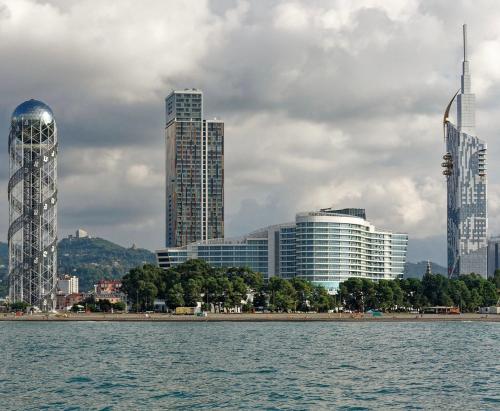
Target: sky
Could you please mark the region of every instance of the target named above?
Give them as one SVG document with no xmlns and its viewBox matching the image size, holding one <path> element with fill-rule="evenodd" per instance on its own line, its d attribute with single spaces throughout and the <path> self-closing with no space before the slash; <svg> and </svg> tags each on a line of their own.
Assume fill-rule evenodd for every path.
<svg viewBox="0 0 500 411">
<path fill-rule="evenodd" d="M 500 3 L 496 1 L 341 0 L 274 1 L 74 0 L 0 0 L 0 130 L 4 137 L 0 158 L 0 241 L 5 241 L 8 227 L 8 136 L 11 113 L 19 103 L 31 98 L 42 100 L 53 108 L 59 131 L 59 238 L 80 228 L 128 247 L 133 244 L 153 250 L 164 246 L 164 198 L 165 124 L 164 99 L 173 89 L 198 88 L 204 91 L 204 110 L 207 118 L 216 117 L 225 121 L 225 216 L 226 236 L 240 235 L 269 224 L 292 221 L 297 212 L 329 207 L 363 207 L 368 217 L 378 228 L 410 234 L 408 261 L 432 260 L 444 265 L 446 258 L 446 182 L 440 166 L 444 152 L 442 113 L 459 86 L 462 54 L 462 23 L 468 23 L 472 86 L 477 98 L 477 134 L 488 142 L 490 234 L 500 234 L 500 167 L 492 160 L 500 155 L 497 132 L 500 128 Z"/>
</svg>

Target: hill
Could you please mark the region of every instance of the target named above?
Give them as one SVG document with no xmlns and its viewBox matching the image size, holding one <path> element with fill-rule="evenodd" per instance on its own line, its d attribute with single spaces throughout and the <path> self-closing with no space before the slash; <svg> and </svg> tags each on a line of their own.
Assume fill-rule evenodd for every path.
<svg viewBox="0 0 500 411">
<path fill-rule="evenodd" d="M 426 260 L 416 263 L 407 262 L 405 266 L 404 278 L 417 278 L 421 279 L 426 272 L 427 264 Z M 433 274 L 441 274 L 446 277 L 447 272 L 447 268 L 431 262 L 431 269 Z"/>
<path fill-rule="evenodd" d="M 145 263 L 156 263 L 155 254 L 145 249 L 135 248 L 126 248 L 106 240 L 99 238 L 65 238 L 59 242 L 58 249 L 58 272 L 62 274 L 76 274 L 79 278 L 80 290 L 84 291 L 92 289 L 93 285 L 100 279 L 105 278 L 120 278 L 132 268 Z"/>
</svg>

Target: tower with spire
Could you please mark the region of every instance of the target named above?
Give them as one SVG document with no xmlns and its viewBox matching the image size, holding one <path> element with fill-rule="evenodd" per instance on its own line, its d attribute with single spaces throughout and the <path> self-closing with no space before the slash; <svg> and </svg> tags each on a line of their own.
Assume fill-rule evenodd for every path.
<svg viewBox="0 0 500 411">
<path fill-rule="evenodd" d="M 429 259 L 427 262 L 425 275 L 430 275 L 432 274 L 431 263 Z"/>
<path fill-rule="evenodd" d="M 447 178 L 447 229 L 448 273 L 451 278 L 464 274 L 475 273 L 487 277 L 487 233 L 488 225 L 487 206 L 486 143 L 477 137 L 475 123 L 475 96 L 472 92 L 470 68 L 468 57 L 467 25 L 463 24 L 463 57 L 461 81 L 461 87 L 447 106 L 443 120 L 446 148 L 443 165 L 444 169 L 443 173 Z M 448 116 L 451 107 L 456 98 L 457 124 L 453 124 Z"/>
</svg>

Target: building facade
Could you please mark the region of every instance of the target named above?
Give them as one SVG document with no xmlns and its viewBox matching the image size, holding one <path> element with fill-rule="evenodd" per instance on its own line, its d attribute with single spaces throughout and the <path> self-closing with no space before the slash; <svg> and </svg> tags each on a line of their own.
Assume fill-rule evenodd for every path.
<svg viewBox="0 0 500 411">
<path fill-rule="evenodd" d="M 191 259 L 203 259 L 213 266 L 224 267 L 245 266 L 263 274 L 265 278 L 276 276 L 288 279 L 295 277 L 306 279 L 323 286 L 331 292 L 337 290 L 340 283 L 351 277 L 367 278 L 373 280 L 403 278 L 408 238 L 407 234 L 400 234 L 377 230 L 373 225 L 366 220 L 364 210 L 360 209 L 347 209 L 341 210 L 325 209 L 315 212 L 298 213 L 294 222 L 270 226 L 236 239 L 218 239 L 195 242 L 183 247 L 161 249 L 156 252 L 159 266 L 166 269 Z"/>
<path fill-rule="evenodd" d="M 491 237 L 488 241 L 488 277 L 494 277 L 495 271 L 500 268 L 500 235 L 495 237 Z"/>
<path fill-rule="evenodd" d="M 108 280 L 106 279 L 101 279 L 94 286 L 94 292 L 93 294 L 95 301 L 107 300 L 114 304 L 118 302 L 126 302 L 126 296 L 122 289 L 122 281 L 113 279 Z"/>
<path fill-rule="evenodd" d="M 58 292 L 60 292 L 64 295 L 75 294 L 79 293 L 79 280 L 77 276 L 72 276 L 66 275 L 61 278 L 59 278 L 57 284 L 57 288 Z"/>
<path fill-rule="evenodd" d="M 453 124 L 448 117 L 450 107 L 453 101 L 449 104 L 444 117 L 445 136 L 447 153 L 444 157 L 443 172 L 447 177 L 447 229 L 448 275 L 454 277 L 464 274 L 475 273 L 487 277 L 487 233 L 488 225 L 487 206 L 486 143 L 475 135 L 475 96 L 471 90 L 471 78 L 467 53 L 467 28 L 465 24 L 463 28 L 464 44 L 464 54 L 462 68 L 461 87 L 456 96 L 457 114 L 457 125 Z"/>
<path fill-rule="evenodd" d="M 57 264 L 57 158 L 58 143 L 56 124 L 52 110 L 43 102 L 31 99 L 19 105 L 12 114 L 9 141 L 10 179 L 8 184 L 9 214 L 8 244 L 9 248 L 9 295 L 12 302 L 22 301 L 45 311 L 54 309 L 56 304 Z"/>
<path fill-rule="evenodd" d="M 180 91 L 173 91 L 166 99 L 166 247 L 179 247 L 197 241 L 224 237 L 224 123 L 219 120 L 203 120 L 203 93 L 193 88 Z"/>
</svg>

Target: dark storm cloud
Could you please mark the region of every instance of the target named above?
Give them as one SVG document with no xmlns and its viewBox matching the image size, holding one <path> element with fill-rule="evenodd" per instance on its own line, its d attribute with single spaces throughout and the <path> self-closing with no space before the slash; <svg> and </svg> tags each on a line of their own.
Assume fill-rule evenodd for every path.
<svg viewBox="0 0 500 411">
<path fill-rule="evenodd" d="M 455 2 L 451 10 L 447 2 L 393 1 L 224 1 L 148 2 L 148 8 L 132 0 L 103 2 L 0 0 L 0 53 L 5 56 L 0 67 L 0 121 L 5 137 L 0 159 L 0 188 L 6 187 L 8 175 L 7 138 L 10 114 L 17 104 L 33 96 L 52 106 L 59 126 L 60 228 L 63 235 L 81 226 L 96 234 L 128 245 L 134 242 L 151 249 L 163 245 L 164 98 L 173 88 L 198 87 L 204 91 L 206 117 L 220 116 L 226 123 L 226 226 L 228 235 L 239 235 L 265 225 L 291 220 L 297 211 L 334 205 L 366 207 L 370 220 L 382 228 L 408 232 L 412 241 L 410 259 L 427 259 L 426 239 L 442 235 L 445 229 L 445 185 L 439 169 L 443 147 L 440 120 L 443 108 L 459 85 L 461 26 L 467 16 L 470 32 L 473 85 L 478 94 L 478 132 L 488 140 L 500 125 L 496 115 L 500 92 L 500 63 L 492 52 L 500 43 L 500 7 L 494 2 Z M 490 206 L 492 231 L 500 229 L 495 215 L 500 199 L 498 172 L 490 166 Z M 7 195 L 0 197 L 0 234 L 7 231 Z M 445 250 L 440 244 L 432 258 L 443 263 Z M 500 154 L 498 147 L 491 138 L 490 159 Z"/>
</svg>

